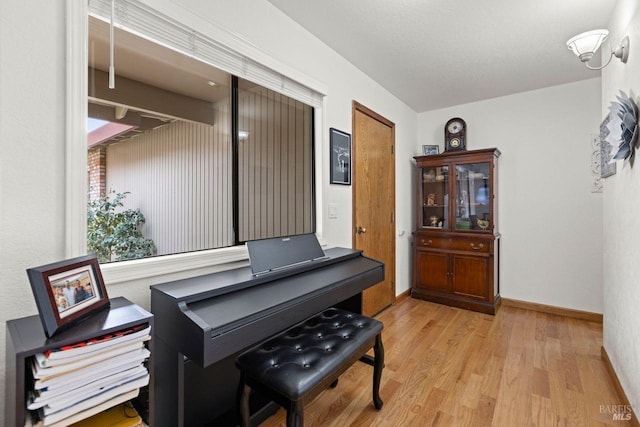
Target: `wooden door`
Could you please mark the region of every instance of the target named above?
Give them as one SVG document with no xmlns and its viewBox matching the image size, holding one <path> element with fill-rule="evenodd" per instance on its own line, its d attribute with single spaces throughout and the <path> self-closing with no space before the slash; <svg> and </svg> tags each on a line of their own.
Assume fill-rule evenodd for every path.
<svg viewBox="0 0 640 427">
<path fill-rule="evenodd" d="M 362 302 L 362 312 L 366 315 L 376 314 L 393 303 L 395 299 L 395 158 L 394 154 L 395 144 L 395 125 L 383 117 L 354 101 L 353 106 L 353 157 L 352 161 L 353 181 L 353 247 L 362 250 L 366 256 L 382 261 L 385 265 L 385 280 L 364 292 Z"/>
</svg>

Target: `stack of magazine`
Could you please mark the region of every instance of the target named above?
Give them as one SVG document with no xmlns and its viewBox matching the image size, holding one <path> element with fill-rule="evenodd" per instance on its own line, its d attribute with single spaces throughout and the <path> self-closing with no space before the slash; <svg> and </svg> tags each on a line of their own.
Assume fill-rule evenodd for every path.
<svg viewBox="0 0 640 427">
<path fill-rule="evenodd" d="M 28 393 L 27 407 L 29 414 L 26 425 L 49 427 L 66 426 L 86 418 L 138 396 L 140 388 L 149 384 L 149 373 L 145 363 L 150 354 L 144 343 L 150 339 L 151 325 L 140 325 L 131 328 L 35 355 L 31 360 L 32 386 Z"/>
</svg>

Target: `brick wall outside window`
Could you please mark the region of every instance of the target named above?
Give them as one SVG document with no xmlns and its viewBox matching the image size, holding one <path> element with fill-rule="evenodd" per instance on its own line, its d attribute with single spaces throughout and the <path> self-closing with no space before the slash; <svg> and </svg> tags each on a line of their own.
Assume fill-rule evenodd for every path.
<svg viewBox="0 0 640 427">
<path fill-rule="evenodd" d="M 99 146 L 88 149 L 88 177 L 89 197 L 89 201 L 92 201 L 106 194 L 106 146 Z"/>
</svg>

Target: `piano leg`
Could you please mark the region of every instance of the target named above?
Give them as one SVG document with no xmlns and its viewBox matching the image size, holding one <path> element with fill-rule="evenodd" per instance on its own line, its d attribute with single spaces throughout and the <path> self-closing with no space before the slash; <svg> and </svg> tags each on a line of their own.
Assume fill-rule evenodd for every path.
<svg viewBox="0 0 640 427">
<path fill-rule="evenodd" d="M 244 374 L 241 374 L 241 379 L 238 386 L 237 395 L 237 402 L 239 402 L 239 408 L 237 408 L 239 412 L 239 425 L 242 427 L 251 427 L 250 417 L 250 413 L 249 400 L 251 390 L 250 387 L 245 384 L 244 378 Z"/>
<path fill-rule="evenodd" d="M 156 336 L 154 336 L 154 384 L 153 403 L 155 418 L 155 426 L 160 427 L 182 427 L 184 424 L 184 390 L 183 386 L 184 370 L 184 356 L 171 346 Z"/>
</svg>

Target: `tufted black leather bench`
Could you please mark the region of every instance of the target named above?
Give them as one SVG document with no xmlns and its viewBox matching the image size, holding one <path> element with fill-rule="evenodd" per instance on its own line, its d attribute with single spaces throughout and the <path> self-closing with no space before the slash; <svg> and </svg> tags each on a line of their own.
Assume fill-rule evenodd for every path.
<svg viewBox="0 0 640 427">
<path fill-rule="evenodd" d="M 384 352 L 381 337 L 383 325 L 380 321 L 338 309 L 332 308 L 310 318 L 238 356 L 235 363 L 241 372 L 241 377 L 238 389 L 237 400 L 242 426 L 250 427 L 249 399 L 250 389 L 258 390 L 287 410 L 287 427 L 303 426 L 303 406 L 330 385 L 335 386 L 340 375 L 359 359 L 373 366 L 373 401 L 376 409 L 380 409 L 383 403 L 379 395 L 380 380 L 384 363 Z M 373 347 L 374 351 L 373 360 L 365 353 Z"/>
</svg>

